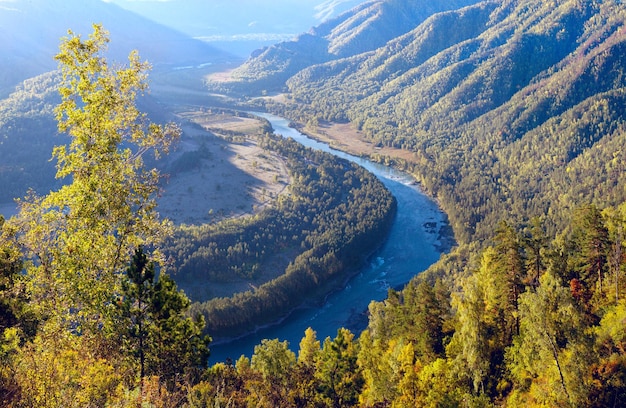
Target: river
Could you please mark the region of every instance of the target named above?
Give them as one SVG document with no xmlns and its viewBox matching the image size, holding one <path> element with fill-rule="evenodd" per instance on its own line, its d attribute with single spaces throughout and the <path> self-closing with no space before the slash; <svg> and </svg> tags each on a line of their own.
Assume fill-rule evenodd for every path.
<svg viewBox="0 0 626 408">
<path fill-rule="evenodd" d="M 322 306 L 296 310 L 279 324 L 264 328 L 254 333 L 230 342 L 211 346 L 210 364 L 228 359 L 236 360 L 242 355 L 251 356 L 255 346 L 265 339 L 287 340 L 292 350 L 297 353 L 301 339 L 309 326 L 316 331 L 318 339 L 323 340 L 329 336 L 334 339 L 340 327 L 347 327 L 358 336 L 367 324 L 365 313 L 370 302 L 386 299 L 388 288 L 401 288 L 413 277 L 439 259 L 442 252 L 448 245 L 449 237 L 442 236 L 440 232 L 447 229 L 447 219 L 434 201 L 420 191 L 413 178 L 407 174 L 331 148 L 326 144 L 314 140 L 289 127 L 286 119 L 270 114 L 256 113 L 269 121 L 277 134 L 292 138 L 305 146 L 325 151 L 357 163 L 376 175 L 397 199 L 397 215 L 385 244 L 372 257 L 369 263 L 350 280 L 343 290 L 332 293 Z"/>
</svg>

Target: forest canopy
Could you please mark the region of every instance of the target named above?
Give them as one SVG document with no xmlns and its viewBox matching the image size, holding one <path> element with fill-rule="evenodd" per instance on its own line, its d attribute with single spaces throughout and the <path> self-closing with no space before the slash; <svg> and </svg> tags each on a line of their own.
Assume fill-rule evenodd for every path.
<svg viewBox="0 0 626 408">
<path fill-rule="evenodd" d="M 334 338 L 319 339 L 309 328 L 298 346 L 275 339 L 262 340 L 251 356 L 206 367 L 207 342 L 203 318 L 189 316 L 190 302 L 159 267 L 170 225 L 158 217 L 152 202 L 157 172 L 143 169 L 142 153 L 177 135 L 176 128 L 150 125 L 133 107 L 134 95 L 143 89 L 145 65 L 131 54 L 129 69 L 111 70 L 98 55 L 107 38 L 98 27 L 87 42 L 70 35 L 59 54 L 68 69 L 58 113 L 61 128 L 70 133 L 71 144 L 56 150 L 59 176 L 71 176 L 73 182 L 47 196 L 28 195 L 15 218 L 0 221 L 0 328 L 0 388 L 8 405 L 19 406 L 160 406 L 316 407 L 497 406 L 615 407 L 626 398 L 626 290 L 624 154 L 624 55 L 626 11 L 621 1 L 535 0 L 487 1 L 430 17 L 412 31 L 369 52 L 304 68 L 288 80 L 285 104 L 254 101 L 301 123 L 350 122 L 373 146 L 403 149 L 406 158 L 380 158 L 412 173 L 449 215 L 460 246 L 401 290 L 390 290 L 385 301 L 370 304 L 368 327 L 362 334 L 339 328 Z M 286 197 L 279 204 L 289 211 L 259 214 L 254 220 L 198 230 L 182 229 L 167 251 L 179 253 L 187 274 L 221 273 L 201 265 L 209 260 L 244 261 L 223 266 L 243 275 L 253 274 L 261 252 L 297 242 L 315 263 L 292 265 L 314 283 L 341 263 L 341 255 L 354 256 L 351 244 L 325 232 L 336 224 L 360 232 L 369 207 L 361 200 L 341 201 L 360 192 L 375 192 L 376 199 L 391 210 L 393 201 L 354 168 L 316 156 L 300 161 L 293 195 L 330 210 L 320 215 Z M 271 296 L 250 294 L 234 299 L 219 299 L 205 309 L 213 327 L 229 322 L 238 310 L 264 310 Z M 337 172 L 353 177 L 337 197 L 328 190 Z M 232 241 L 225 250 L 210 243 L 252 233 L 261 232 L 248 243 Z M 354 222 L 335 222 L 336 209 L 347 206 Z M 203 236 L 208 242 L 202 247 L 185 240 Z M 281 234 L 270 238 L 267 230 L 280 225 Z M 119 139 L 118 127 L 136 139 Z M 294 216 L 310 229 L 287 222 Z M 249 309 L 232 307 L 238 301 L 252 305 Z"/>
<path fill-rule="evenodd" d="M 218 282 L 238 278 L 252 281 L 265 268 L 264 263 L 271 257 L 287 257 L 290 261 L 284 270 L 274 271 L 277 277 L 252 289 L 227 298 L 219 297 L 193 304 L 191 310 L 204 315 L 209 333 L 216 337 L 227 337 L 248 332 L 253 327 L 272 322 L 299 306 L 306 300 L 322 298 L 335 287 L 341 284 L 365 262 L 387 234 L 393 222 L 396 209 L 396 200 L 379 179 L 361 167 L 327 153 L 306 148 L 293 140 L 267 134 L 259 142 L 264 147 L 286 159 L 292 181 L 287 192 L 280 195 L 273 206 L 251 217 L 236 218 L 213 225 L 179 227 L 166 246 L 166 254 L 177 261 L 176 279 L 180 282 Z"/>
</svg>

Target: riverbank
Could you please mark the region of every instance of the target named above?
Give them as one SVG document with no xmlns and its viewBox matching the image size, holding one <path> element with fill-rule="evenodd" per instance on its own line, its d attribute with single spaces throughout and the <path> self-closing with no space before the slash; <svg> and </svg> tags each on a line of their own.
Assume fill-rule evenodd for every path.
<svg viewBox="0 0 626 408">
<path fill-rule="evenodd" d="M 296 314 L 312 310 L 318 310 L 328 303 L 329 299 L 349 287 L 349 283 L 366 267 L 376 261 L 378 254 L 386 243 L 385 239 L 378 246 L 362 256 L 360 261 L 347 268 L 344 273 L 332 278 L 323 285 L 308 293 L 307 297 L 301 304 L 288 310 L 282 315 L 270 322 L 261 325 L 257 325 L 252 329 L 240 335 L 228 337 L 216 337 L 212 334 L 212 345 L 223 345 L 247 338 L 258 333 L 267 331 L 279 326 L 291 318 Z M 365 327 L 367 320 L 367 308 L 353 311 L 348 322 L 344 327 L 357 331 Z M 395 209 L 392 219 L 395 219 Z"/>
<path fill-rule="evenodd" d="M 177 150 L 167 158 L 169 165 L 163 172 L 169 173 L 163 182 L 161 194 L 158 201 L 158 209 L 161 215 L 171 220 L 176 224 L 188 224 L 197 225 L 213 222 L 222 219 L 254 214 L 271 205 L 277 196 L 281 194 L 290 182 L 290 177 L 284 161 L 278 155 L 267 152 L 258 145 L 255 137 L 263 133 L 263 123 L 257 120 L 233 115 L 208 111 L 195 107 L 178 106 L 176 114 L 181 123 L 183 135 Z M 227 140 L 227 135 L 241 134 L 240 140 L 233 142 Z"/>
<path fill-rule="evenodd" d="M 356 162 L 381 179 L 397 200 L 397 209 L 395 221 L 383 245 L 349 281 L 338 282 L 340 287 L 326 297 L 322 306 L 295 309 L 278 324 L 258 328 L 255 332 L 225 343 L 212 345 L 212 362 L 224 361 L 228 358 L 235 360 L 242 354 L 249 356 L 262 339 L 274 339 L 287 340 L 295 352 L 306 328 L 311 327 L 320 339 L 335 336 L 339 327 L 346 327 L 358 334 L 367 324 L 367 311 L 370 301 L 384 301 L 390 288 L 400 289 L 415 276 L 437 261 L 450 245 L 445 239 L 447 227 L 447 217 L 440 210 L 437 203 L 421 192 L 411 176 L 386 166 L 371 162 L 361 157 L 350 156 L 332 149 L 326 145 L 305 136 L 289 126 L 288 120 L 271 115 L 260 115 L 269 120 L 276 133 L 291 138 L 313 149 L 324 150 Z"/>
<path fill-rule="evenodd" d="M 411 164 L 414 158 L 414 154 L 406 150 L 390 147 L 377 147 L 370 142 L 366 141 L 362 132 L 358 130 L 350 123 L 334 123 L 321 120 L 315 128 L 291 121 L 288 125 L 292 128 L 314 140 L 327 145 L 331 148 L 356 157 L 371 158 L 378 156 L 383 157 L 388 157 L 391 161 L 398 160 Z M 457 243 L 453 229 L 446 217 L 446 221 L 442 225 L 435 227 L 439 242 L 436 246 L 438 251 L 443 254 L 449 252 Z M 431 196 L 431 200 L 435 200 L 443 214 L 443 209 L 437 197 Z M 432 228 L 429 223 L 425 223 L 424 227 L 428 229 Z M 284 95 L 280 95 L 272 98 L 276 98 L 283 99 Z M 418 184 L 417 179 L 413 182 Z"/>
<path fill-rule="evenodd" d="M 301 124 L 294 124 L 295 128 L 302 133 L 314 139 L 327 144 L 333 148 L 360 157 L 371 157 L 376 154 L 392 158 L 405 160 L 410 162 L 413 158 L 413 153 L 406 150 L 390 147 L 379 147 L 370 142 L 365 140 L 363 133 L 356 129 L 349 123 L 336 123 L 320 121 L 317 127 L 306 126 Z"/>
<path fill-rule="evenodd" d="M 389 158 L 392 162 L 396 160 L 410 164 L 414 163 L 414 153 L 409 151 L 392 147 L 378 147 L 365 139 L 363 132 L 359 131 L 351 123 L 336 123 L 324 121 L 320 121 L 316 127 L 307 126 L 300 123 L 290 122 L 289 126 L 308 137 L 321 143 L 327 144 L 331 148 L 356 157 L 371 158 L 380 157 Z M 436 245 L 440 253 L 448 253 L 457 243 L 454 232 L 447 218 L 445 223 L 437 228 L 440 244 Z M 431 199 L 435 201 L 442 212 L 444 211 L 437 197 L 431 195 Z M 281 94 L 272 98 L 275 102 L 284 100 L 285 96 Z M 416 179 L 414 182 L 418 183 Z"/>
</svg>

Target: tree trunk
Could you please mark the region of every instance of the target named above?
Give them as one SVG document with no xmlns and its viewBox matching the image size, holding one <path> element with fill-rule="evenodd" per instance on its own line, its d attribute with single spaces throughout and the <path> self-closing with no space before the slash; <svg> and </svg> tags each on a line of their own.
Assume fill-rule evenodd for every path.
<svg viewBox="0 0 626 408">
<path fill-rule="evenodd" d="M 550 345 L 559 375 L 562 388 L 568 400 L 571 405 L 571 399 L 566 386 L 563 374 L 561 369 L 560 364 L 558 357 L 558 352 L 555 344 L 553 340 L 549 334 L 545 333 L 547 339 Z"/>
</svg>

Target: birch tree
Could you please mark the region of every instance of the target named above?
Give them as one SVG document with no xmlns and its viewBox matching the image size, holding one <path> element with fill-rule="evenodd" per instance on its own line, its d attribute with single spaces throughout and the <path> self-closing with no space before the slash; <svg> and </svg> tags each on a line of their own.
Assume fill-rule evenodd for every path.
<svg viewBox="0 0 626 408">
<path fill-rule="evenodd" d="M 119 290 L 122 276 L 135 250 L 140 246 L 152 249 L 151 256 L 156 261 L 160 260 L 158 245 L 170 232 L 170 223 L 158 217 L 155 198 L 158 190 L 159 172 L 145 168 L 142 157 L 150 150 L 157 155 L 167 151 L 180 134 L 179 128 L 171 124 L 163 126 L 152 123 L 135 106 L 136 97 L 147 89 L 146 80 L 147 63 L 141 62 L 136 52 L 130 53 L 127 67 L 111 67 L 102 55 L 108 42 L 108 34 L 100 25 L 94 25 L 92 33 L 86 41 L 72 32 L 63 40 L 56 58 L 59 62 L 62 79 L 59 91 L 63 100 L 56 109 L 59 132 L 68 134 L 71 138 L 70 145 L 54 147 L 53 157 L 57 162 L 57 177 L 69 181 L 63 187 L 44 196 L 38 196 L 32 192 L 20 202 L 20 212 L 12 221 L 20 232 L 19 241 L 26 260 L 31 300 L 44 320 L 54 320 L 83 334 L 100 330 L 112 311 L 111 295 Z"/>
</svg>

